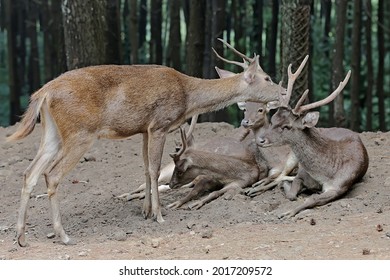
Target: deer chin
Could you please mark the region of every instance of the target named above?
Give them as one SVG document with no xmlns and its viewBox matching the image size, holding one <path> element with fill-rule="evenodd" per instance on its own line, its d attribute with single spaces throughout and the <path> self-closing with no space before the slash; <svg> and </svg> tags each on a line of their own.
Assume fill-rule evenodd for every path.
<svg viewBox="0 0 390 280">
<path fill-rule="evenodd" d="M 264 144 L 257 144 L 259 147 L 264 148 L 270 147 L 274 145 L 271 143 L 266 143 Z"/>
</svg>

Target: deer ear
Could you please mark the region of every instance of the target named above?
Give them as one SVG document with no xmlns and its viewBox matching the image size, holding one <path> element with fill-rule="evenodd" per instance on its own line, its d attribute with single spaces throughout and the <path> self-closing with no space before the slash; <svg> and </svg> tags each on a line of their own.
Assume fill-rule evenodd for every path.
<svg viewBox="0 0 390 280">
<path fill-rule="evenodd" d="M 223 69 L 221 69 L 217 67 L 215 67 L 216 71 L 220 78 L 226 78 L 231 77 L 237 74 L 234 73 Z"/>
<path fill-rule="evenodd" d="M 280 107 L 280 102 L 278 101 L 270 101 L 272 102 L 268 102 L 266 108 L 267 112 L 268 112 L 273 109 L 278 109 L 276 108 Z"/>
<path fill-rule="evenodd" d="M 185 172 L 188 168 L 189 167 L 191 166 L 192 162 L 192 160 L 188 158 L 183 159 L 179 160 L 176 164 L 176 166 L 181 172 Z"/>
<path fill-rule="evenodd" d="M 246 102 L 237 102 L 237 105 L 240 110 L 245 110 L 246 108 Z"/>
<path fill-rule="evenodd" d="M 249 66 L 245 71 L 244 74 L 244 78 L 247 83 L 250 84 L 254 82 L 256 74 L 258 67 L 258 59 L 255 59 Z"/>
<path fill-rule="evenodd" d="M 317 123 L 319 119 L 319 112 L 309 112 L 305 114 L 305 115 L 302 119 L 302 123 L 303 127 L 305 127 L 309 128 L 314 127 Z"/>
</svg>

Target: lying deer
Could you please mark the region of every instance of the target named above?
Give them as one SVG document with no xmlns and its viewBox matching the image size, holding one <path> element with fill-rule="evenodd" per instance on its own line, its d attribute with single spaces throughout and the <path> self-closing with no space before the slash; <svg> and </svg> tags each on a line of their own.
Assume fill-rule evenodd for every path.
<svg viewBox="0 0 390 280">
<path fill-rule="evenodd" d="M 259 133 L 256 137 L 257 143 L 263 147 L 275 146 L 287 144 L 291 147 L 299 162 L 299 171 L 292 183 L 285 182 L 284 186 L 287 198 L 295 200 L 303 187 L 314 190 L 321 190 L 321 194 L 314 194 L 308 197 L 302 205 L 280 215 L 280 217 L 293 217 L 302 210 L 325 204 L 338 198 L 345 194 L 355 182 L 359 181 L 366 173 L 369 161 L 366 149 L 357 133 L 343 128 L 315 128 L 319 118 L 319 112 L 311 112 L 310 110 L 329 103 L 340 93 L 347 83 L 350 76 L 350 71 L 334 92 L 324 99 L 310 104 L 302 105 L 309 91 L 307 89 L 297 103 L 294 109 L 288 106 L 294 83 L 304 66 L 308 58 L 306 57 L 296 72 L 292 73 L 290 64 L 288 68 L 288 79 L 287 94 L 280 97 L 281 105 L 271 119 L 271 123 L 268 129 Z"/>
<path fill-rule="evenodd" d="M 215 79 L 209 80 L 190 77 L 168 67 L 153 65 L 109 65 L 93 66 L 69 71 L 49 82 L 31 96 L 29 106 L 16 132 L 7 138 L 8 141 L 22 139 L 32 132 L 39 115 L 42 123 L 43 135 L 38 153 L 24 173 L 24 185 L 21 192 L 21 200 L 16 228 L 17 232 L 17 240 L 20 246 L 26 246 L 25 236 L 27 208 L 31 193 L 40 175 L 44 172 L 52 212 L 54 231 L 64 244 L 72 244 L 71 240 L 65 232 L 62 225 L 57 192 L 57 187 L 61 180 L 76 164 L 97 138 L 123 139 L 139 133 L 143 133 L 143 155 L 146 181 L 146 195 L 142 211 L 145 218 L 152 217 L 160 223 L 164 221 L 161 212 L 157 183 L 164 145 L 167 133 L 177 128 L 187 119 L 195 115 L 220 109 L 240 101 L 251 100 L 265 102 L 278 100 L 281 87 L 273 82 L 265 72 L 260 68 L 258 55 L 250 58 L 242 54 L 223 41 L 230 48 L 244 59 L 243 63 L 235 63 L 245 67 L 245 71 L 228 79 Z"/>
<path fill-rule="evenodd" d="M 298 161 L 294 153 L 293 153 L 288 145 L 282 145 L 284 146 L 266 148 L 258 147 L 261 159 L 262 157 L 268 166 L 268 176 L 253 184 L 252 188 L 248 189 L 245 193 L 250 196 L 254 196 L 266 191 L 276 186 L 283 181 L 292 181 L 295 176 L 289 176 L 298 166 Z M 244 110 L 244 118 L 241 123 L 242 126 L 251 130 L 254 135 L 259 134 L 261 130 L 266 130 L 270 126 L 267 114 L 269 110 L 266 104 L 254 102 L 242 102 L 238 103 L 241 110 Z"/>
<path fill-rule="evenodd" d="M 288 146 L 287 144 L 279 147 L 263 149 L 264 148 L 259 147 L 259 156 L 266 164 L 269 171 L 267 176 L 254 184 L 251 189 L 247 190 L 246 194 L 250 196 L 254 196 L 270 189 L 276 186 L 281 182 L 286 180 L 290 181 L 294 180 L 294 176 L 288 176 L 298 165 L 298 161 L 294 154 Z M 267 114 L 269 111 L 268 106 L 272 106 L 272 102 L 267 104 L 255 102 L 238 102 L 237 104 L 240 109 L 244 111 L 244 118 L 241 123 L 241 126 L 248 129 L 242 133 L 242 139 L 245 139 L 251 132 L 256 135 L 260 133 L 260 130 L 268 129 L 269 125 L 269 122 Z M 230 77 L 235 75 L 235 73 L 217 68 L 218 75 L 222 78 Z"/>
<path fill-rule="evenodd" d="M 181 129 L 182 147 L 177 153 L 171 154 L 175 164 L 175 166 L 169 186 L 173 189 L 180 187 L 184 185 L 193 186 L 193 189 L 183 198 L 169 205 L 168 208 L 177 208 L 193 199 L 198 197 L 206 192 L 211 192 L 209 195 L 196 202 L 189 206 L 192 209 L 198 209 L 207 203 L 228 192 L 227 198 L 229 198 L 238 193 L 242 193 L 244 188 L 252 184 L 267 174 L 267 169 L 265 165 L 258 164 L 254 150 L 257 150 L 253 141 L 251 141 L 245 144 L 238 139 L 226 137 L 220 137 L 219 141 L 212 139 L 209 143 L 204 145 L 209 150 L 215 148 L 216 152 L 205 151 L 201 149 L 192 147 L 185 137 L 185 134 Z"/>
</svg>

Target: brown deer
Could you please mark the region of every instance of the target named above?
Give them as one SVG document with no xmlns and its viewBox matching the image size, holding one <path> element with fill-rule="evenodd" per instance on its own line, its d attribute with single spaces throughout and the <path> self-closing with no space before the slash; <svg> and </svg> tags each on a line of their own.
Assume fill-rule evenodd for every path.
<svg viewBox="0 0 390 280">
<path fill-rule="evenodd" d="M 266 149 L 259 147 L 258 155 L 267 166 L 269 171 L 267 176 L 254 184 L 250 189 L 245 192 L 248 196 L 255 196 L 276 186 L 281 182 L 286 180 L 290 181 L 294 180 L 294 176 L 287 176 L 290 174 L 298 167 L 298 162 L 296 157 L 287 144 L 279 147 L 271 148 Z M 241 126 L 247 129 L 242 132 L 241 139 L 245 139 L 250 133 L 255 134 L 259 134 L 261 130 L 266 130 L 270 126 L 267 114 L 269 111 L 269 106 L 277 106 L 278 103 L 269 102 L 268 104 L 256 102 L 237 102 L 238 108 L 244 111 L 244 118 L 241 122 Z M 216 68 L 218 75 L 222 78 L 227 78 L 235 75 L 236 74 L 229 71 Z"/>
<path fill-rule="evenodd" d="M 245 193 L 250 196 L 254 196 L 266 191 L 276 186 L 283 181 L 292 181 L 295 176 L 290 176 L 298 166 L 298 161 L 294 153 L 293 153 L 288 145 L 281 145 L 283 146 L 275 147 L 263 148 L 259 146 L 259 155 L 265 162 L 268 168 L 268 176 L 253 184 L 252 188 L 248 189 Z M 241 123 L 242 126 L 252 131 L 253 135 L 258 135 L 261 130 L 266 130 L 270 126 L 267 114 L 269 112 L 267 104 L 254 102 L 239 102 L 238 105 L 241 110 L 244 110 L 244 118 Z"/>
<path fill-rule="evenodd" d="M 198 197 L 206 192 L 212 193 L 189 206 L 190 209 L 198 209 L 207 203 L 215 199 L 224 194 L 229 198 L 238 193 L 242 193 L 244 188 L 251 185 L 259 179 L 267 175 L 267 168 L 264 164 L 258 163 L 255 152 L 257 149 L 254 141 L 249 141 L 244 143 L 238 139 L 227 137 L 214 138 L 202 145 L 206 150 L 191 146 L 185 137 L 185 134 L 181 129 L 182 147 L 177 153 L 171 154 L 175 164 L 175 168 L 173 172 L 171 180 L 169 184 L 170 188 L 175 189 L 184 185 L 194 187 L 185 197 L 169 205 L 168 208 L 177 208 L 193 199 Z"/>
<path fill-rule="evenodd" d="M 265 102 L 278 100 L 281 87 L 270 80 L 269 76 L 260 69 L 258 56 L 250 58 L 242 54 L 224 42 L 229 47 L 246 61 L 237 65 L 245 66 L 245 71 L 228 79 L 217 79 L 209 80 L 196 78 L 185 75 L 171 68 L 157 65 L 104 65 L 87 67 L 66 72 L 45 85 L 31 96 L 29 106 L 16 132 L 7 138 L 8 141 L 22 139 L 32 132 L 39 115 L 41 119 L 43 132 L 40 147 L 36 156 L 24 173 L 24 185 L 21 192 L 21 200 L 17 224 L 17 240 L 20 246 L 26 246 L 25 234 L 28 202 L 32 191 L 40 175 L 44 173 L 52 212 L 54 231 L 64 244 L 72 244 L 71 240 L 65 232 L 62 225 L 57 192 L 57 187 L 63 177 L 74 167 L 96 138 L 124 139 L 139 133 L 143 133 L 143 154 L 146 182 L 146 195 L 142 211 L 145 218 L 152 217 L 160 223 L 164 221 L 162 217 L 157 185 L 163 149 L 167 133 L 177 128 L 187 119 L 195 115 L 223 108 L 238 101 L 251 100 Z"/>
<path fill-rule="evenodd" d="M 290 64 L 288 68 L 288 79 L 287 94 L 280 97 L 281 105 L 271 119 L 271 123 L 268 129 L 256 135 L 256 141 L 260 146 L 265 147 L 288 144 L 298 159 L 299 163 L 298 173 L 292 183 L 284 183 L 286 195 L 290 200 L 295 200 L 303 187 L 313 190 L 320 190 L 321 194 L 314 194 L 310 196 L 300 205 L 294 209 L 279 215 L 280 218 L 293 216 L 305 209 L 323 205 L 340 197 L 346 193 L 354 183 L 360 180 L 366 173 L 369 161 L 366 149 L 357 133 L 343 128 L 315 128 L 319 118 L 319 112 L 311 112 L 310 110 L 329 103 L 340 93 L 347 83 L 350 76 L 350 71 L 334 92 L 324 99 L 304 106 L 303 104 L 309 90 L 306 90 L 297 103 L 294 109 L 288 106 L 294 83 L 304 66 L 308 58 L 306 57 L 296 72 L 292 73 Z"/>
</svg>

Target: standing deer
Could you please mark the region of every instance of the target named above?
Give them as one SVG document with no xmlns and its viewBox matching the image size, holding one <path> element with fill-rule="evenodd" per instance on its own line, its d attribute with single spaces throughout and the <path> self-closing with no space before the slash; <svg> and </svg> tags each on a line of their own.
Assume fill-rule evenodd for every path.
<svg viewBox="0 0 390 280">
<path fill-rule="evenodd" d="M 346 193 L 354 183 L 360 180 L 366 173 L 369 161 L 366 149 L 357 133 L 343 128 L 315 128 L 319 118 L 319 112 L 310 112 L 309 110 L 322 106 L 332 101 L 344 88 L 350 76 L 350 71 L 334 92 L 324 99 L 310 104 L 302 105 L 309 91 L 307 89 L 297 103 L 294 109 L 289 106 L 289 102 L 295 80 L 299 75 L 307 60 L 308 55 L 294 74 L 291 70 L 291 64 L 288 68 L 288 79 L 287 94 L 280 97 L 281 105 L 271 119 L 271 124 L 268 129 L 259 133 L 256 137 L 257 142 L 260 146 L 265 147 L 289 144 L 299 161 L 299 171 L 292 184 L 285 182 L 284 186 L 287 198 L 294 201 L 304 186 L 313 190 L 321 190 L 320 194 L 314 194 L 310 196 L 300 205 L 294 209 L 279 215 L 280 218 L 293 216 L 305 209 L 323 205 L 340 197 Z"/>
<path fill-rule="evenodd" d="M 143 154 L 146 182 L 146 195 L 142 211 L 145 218 L 152 217 L 162 224 L 162 219 L 157 183 L 163 150 L 167 133 L 177 128 L 187 119 L 195 115 L 220 109 L 239 101 L 251 100 L 265 102 L 278 100 L 281 87 L 271 81 L 268 75 L 261 70 L 258 56 L 250 58 L 240 53 L 222 40 L 222 42 L 243 58 L 245 62 L 235 64 L 247 67 L 244 72 L 228 79 L 219 79 L 209 80 L 190 77 L 168 67 L 153 65 L 109 65 L 93 66 L 69 71 L 49 82 L 31 96 L 29 106 L 16 132 L 7 138 L 8 141 L 22 139 L 32 132 L 39 115 L 41 119 L 43 132 L 40 147 L 36 156 L 24 173 L 24 185 L 21 192 L 21 200 L 16 228 L 18 245 L 23 246 L 27 244 L 25 239 L 27 208 L 31 193 L 40 175 L 44 172 L 52 214 L 54 231 L 64 244 L 73 243 L 63 229 L 58 200 L 57 187 L 63 177 L 74 167 L 96 138 L 124 139 L 139 133 L 143 133 Z"/>
</svg>

